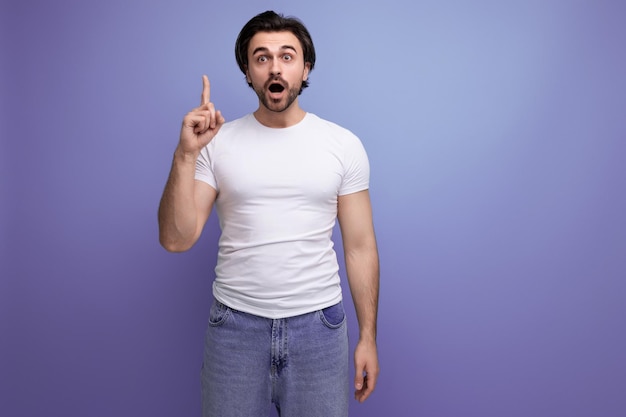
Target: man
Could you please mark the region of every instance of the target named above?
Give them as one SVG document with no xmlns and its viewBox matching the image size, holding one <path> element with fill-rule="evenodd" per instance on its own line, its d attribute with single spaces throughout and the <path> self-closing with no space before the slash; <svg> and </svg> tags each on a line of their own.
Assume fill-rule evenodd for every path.
<svg viewBox="0 0 626 417">
<path fill-rule="evenodd" d="M 179 141 L 159 209 L 160 243 L 170 252 L 186 251 L 197 241 L 215 203 L 222 230 L 213 291 L 214 295 L 206 337 L 202 375 L 204 416 L 266 416 L 273 402 L 282 417 L 347 416 L 349 392 L 347 326 L 345 322 L 337 260 L 331 239 L 333 226 L 338 218 L 342 235 L 348 280 L 361 332 L 355 351 L 355 398 L 361 403 L 373 392 L 379 371 L 376 343 L 376 329 L 379 277 L 378 257 L 369 196 L 369 162 L 359 139 L 350 132 L 301 109 L 297 97 L 308 84 L 308 77 L 315 64 L 315 52 L 309 32 L 300 21 L 268 11 L 255 16 L 244 26 L 236 42 L 236 59 L 249 85 L 258 94 L 259 108 L 253 113 L 228 123 L 210 100 L 210 83 L 204 75 L 201 104 L 184 117 Z"/>
</svg>

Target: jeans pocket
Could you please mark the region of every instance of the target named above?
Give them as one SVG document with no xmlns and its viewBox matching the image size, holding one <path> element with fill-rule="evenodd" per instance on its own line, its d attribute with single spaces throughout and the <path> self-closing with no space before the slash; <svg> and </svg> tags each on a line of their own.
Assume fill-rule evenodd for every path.
<svg viewBox="0 0 626 417">
<path fill-rule="evenodd" d="M 323 323 L 328 327 L 332 329 L 338 328 L 342 326 L 346 319 L 345 311 L 342 302 L 329 307 L 320 310 L 320 317 Z"/>
<path fill-rule="evenodd" d="M 215 299 L 210 309 L 209 316 L 209 325 L 214 327 L 221 326 L 226 320 L 230 314 L 230 308 Z"/>
</svg>

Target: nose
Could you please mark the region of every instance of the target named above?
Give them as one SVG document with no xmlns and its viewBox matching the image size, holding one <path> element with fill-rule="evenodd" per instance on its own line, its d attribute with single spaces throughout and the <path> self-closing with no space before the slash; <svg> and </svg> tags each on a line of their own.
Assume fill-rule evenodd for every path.
<svg viewBox="0 0 626 417">
<path fill-rule="evenodd" d="M 272 62 L 272 64 L 270 68 L 270 74 L 272 77 L 276 77 L 281 75 L 280 59 L 273 59 Z"/>
</svg>

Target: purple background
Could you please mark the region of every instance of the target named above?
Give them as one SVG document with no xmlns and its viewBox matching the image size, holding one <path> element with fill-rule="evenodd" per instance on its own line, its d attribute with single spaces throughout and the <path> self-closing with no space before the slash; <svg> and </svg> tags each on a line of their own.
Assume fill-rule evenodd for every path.
<svg viewBox="0 0 626 417">
<path fill-rule="evenodd" d="M 379 334 L 381 373 L 377 393 L 364 405 L 350 404 L 355 416 L 497 417 L 590 416 L 626 416 L 626 156 L 625 7 L 621 1 L 386 1 L 365 3 L 354 1 L 232 1 L 104 2 L 63 0 L 2 2 L 2 52 L 0 180 L 1 203 L 0 360 L 0 415 L 9 417 L 60 416 L 199 416 L 199 373 L 218 229 L 213 218 L 197 246 L 186 254 L 170 255 L 158 246 L 156 213 L 183 115 L 199 101 L 202 73 L 212 78 L 212 98 L 229 121 L 255 109 L 256 100 L 236 66 L 232 47 L 239 29 L 252 15 L 270 8 L 301 17 L 313 34 L 320 59 L 300 103 L 308 110 L 345 126 L 360 136 L 369 153 L 372 169 L 371 191 L 382 265 Z M 357 335 L 354 315 L 350 312 L 352 345 Z"/>
</svg>

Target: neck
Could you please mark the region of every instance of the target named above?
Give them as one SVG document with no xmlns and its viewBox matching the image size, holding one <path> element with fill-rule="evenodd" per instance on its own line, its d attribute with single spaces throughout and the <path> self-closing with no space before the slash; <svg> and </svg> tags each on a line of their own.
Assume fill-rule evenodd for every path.
<svg viewBox="0 0 626 417">
<path fill-rule="evenodd" d="M 272 111 L 266 107 L 261 103 L 259 103 L 259 107 L 254 113 L 255 118 L 262 124 L 267 127 L 274 128 L 284 128 L 292 126 L 302 121 L 306 114 L 304 110 L 299 107 L 297 100 L 292 103 L 290 107 L 281 112 Z"/>
</svg>

